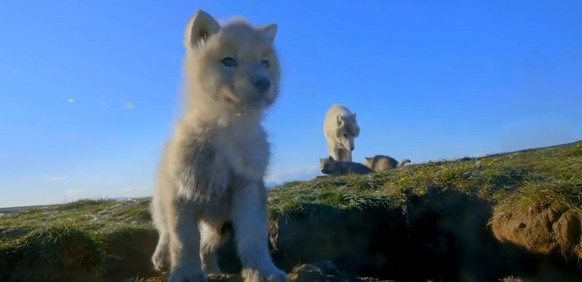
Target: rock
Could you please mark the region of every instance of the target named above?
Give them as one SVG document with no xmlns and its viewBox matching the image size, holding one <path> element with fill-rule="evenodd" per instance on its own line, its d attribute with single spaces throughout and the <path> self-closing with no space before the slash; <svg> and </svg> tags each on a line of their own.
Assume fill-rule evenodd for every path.
<svg viewBox="0 0 582 282">
<path fill-rule="evenodd" d="M 393 281 L 391 280 L 380 280 L 364 278 L 359 278 L 345 273 L 338 270 L 335 266 L 331 261 L 320 261 L 309 264 L 304 264 L 297 267 L 288 275 L 290 279 L 295 282 L 346 282 L 369 281 Z"/>
<path fill-rule="evenodd" d="M 359 278 L 339 271 L 331 261 L 321 261 L 308 264 L 303 264 L 294 268 L 292 272 L 288 274 L 289 279 L 294 282 L 365 282 L 380 281 L 391 282 L 394 280 L 380 280 L 368 278 Z M 208 281 L 211 282 L 244 282 L 241 276 L 237 274 L 223 274 L 221 275 L 210 275 Z"/>
</svg>

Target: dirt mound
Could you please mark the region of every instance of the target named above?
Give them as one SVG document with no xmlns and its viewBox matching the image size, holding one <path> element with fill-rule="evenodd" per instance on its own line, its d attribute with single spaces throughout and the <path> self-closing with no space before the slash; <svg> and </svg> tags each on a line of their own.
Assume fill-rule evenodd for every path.
<svg viewBox="0 0 582 282">
<path fill-rule="evenodd" d="M 561 256 L 568 259 L 582 259 L 582 212 L 561 206 L 546 205 L 541 207 L 531 208 L 519 211 L 504 212 L 494 217 L 491 224 L 495 237 L 499 240 L 505 242 L 510 242 L 527 250 L 536 253 L 548 255 Z"/>
<path fill-rule="evenodd" d="M 577 281 L 581 273 L 570 266 L 557 269 L 555 263 L 538 259 L 520 260 L 523 254 L 538 253 L 546 256 L 551 254 L 566 255 L 571 258 L 580 258 L 580 241 L 581 231 L 580 214 L 565 208 L 546 207 L 522 212 L 516 212 L 495 216 L 490 229 L 487 224 L 493 213 L 491 203 L 477 197 L 454 191 L 429 190 L 422 196 L 408 195 L 402 204 L 386 206 L 382 205 L 343 209 L 323 204 L 307 204 L 302 206 L 301 212 L 285 214 L 270 221 L 270 247 L 272 256 L 276 264 L 289 273 L 289 277 L 295 281 L 380 281 L 358 277 L 374 277 L 383 281 L 425 281 L 429 280 L 452 281 L 494 281 L 513 274 L 535 279 L 531 281 Z M 50 273 L 53 281 L 162 281 L 163 274 L 154 271 L 150 259 L 157 240 L 157 232 L 150 227 L 146 228 L 123 229 L 110 233 L 105 239 L 103 271 L 96 276 L 90 271 L 70 267 L 64 264 L 56 264 L 49 270 L 39 269 L 39 273 Z M 224 272 L 234 274 L 213 277 L 210 281 L 240 281 L 240 262 L 234 247 L 233 237 L 219 250 L 219 264 Z M 21 281 L 15 271 L 7 281 Z M 506 250 L 520 250 L 515 254 Z"/>
<path fill-rule="evenodd" d="M 453 191 L 446 192 L 430 191 L 423 197 L 408 197 L 407 202 L 398 207 L 372 207 L 364 209 L 340 210 L 325 206 L 307 206 L 303 208 L 307 214 L 282 217 L 272 223 L 271 238 L 273 249 L 273 257 L 277 265 L 290 272 L 296 264 L 325 260 L 329 260 L 341 270 L 354 275 L 386 279 L 422 281 L 429 279 L 442 279 L 446 281 L 485 279 L 493 280 L 509 275 L 509 271 L 498 258 L 503 250 L 486 226 L 492 212 L 490 204 L 477 198 Z"/>
</svg>

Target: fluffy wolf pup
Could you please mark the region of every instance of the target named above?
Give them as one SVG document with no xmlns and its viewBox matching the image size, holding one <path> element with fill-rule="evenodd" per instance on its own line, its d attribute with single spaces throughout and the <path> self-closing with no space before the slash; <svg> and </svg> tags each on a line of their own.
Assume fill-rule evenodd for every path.
<svg viewBox="0 0 582 282">
<path fill-rule="evenodd" d="M 377 155 L 373 157 L 365 157 L 364 165 L 369 168 L 376 172 L 379 172 L 403 167 L 410 164 L 412 162 L 408 159 L 405 159 L 400 162 L 389 156 L 383 155 Z"/>
<path fill-rule="evenodd" d="M 230 226 L 234 231 L 237 250 L 243 266 L 242 272 L 245 282 L 266 281 L 288 282 L 286 274 L 275 266 L 271 259 L 268 247 L 267 208 L 267 196 L 263 179 L 269 160 L 270 150 L 265 131 L 261 124 L 263 112 L 274 103 L 279 94 L 280 68 L 274 44 L 277 27 L 275 23 L 256 28 L 240 18 L 221 26 L 209 13 L 199 10 L 190 18 L 185 31 L 185 86 L 186 102 L 184 114 L 177 122 L 172 138 L 166 143 L 159 169 L 151 210 L 154 224 L 159 234 L 159 241 L 151 259 L 156 269 L 163 270 L 169 269 L 169 282 L 194 282 L 207 281 L 207 274 L 221 272 L 217 263 L 216 250 L 223 242 Z"/>
<path fill-rule="evenodd" d="M 354 140 L 359 136 L 360 128 L 356 120 L 356 113 L 352 113 L 347 107 L 339 104 L 333 104 L 328 110 L 325 115 L 323 132 L 328 144 L 328 151 L 330 156 L 339 161 L 352 161 L 352 152 L 355 148 Z"/>
<path fill-rule="evenodd" d="M 329 158 L 324 158 L 320 159 L 320 163 L 321 173 L 333 176 L 338 176 L 350 174 L 365 174 L 370 173 L 373 171 L 364 165 L 356 162 L 346 161 L 340 161 L 336 160 L 331 156 L 327 157 Z"/>
</svg>

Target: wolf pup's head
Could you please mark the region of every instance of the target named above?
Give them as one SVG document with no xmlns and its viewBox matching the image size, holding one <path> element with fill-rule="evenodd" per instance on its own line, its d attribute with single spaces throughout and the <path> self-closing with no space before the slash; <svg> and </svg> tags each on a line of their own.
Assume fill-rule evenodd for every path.
<svg viewBox="0 0 582 282">
<path fill-rule="evenodd" d="M 320 168 L 322 173 L 325 174 L 334 174 L 338 169 L 335 167 L 339 164 L 338 163 L 332 156 L 328 156 L 330 157 L 320 159 Z"/>
<path fill-rule="evenodd" d="M 372 164 L 373 164 L 374 157 L 364 157 L 364 165 L 368 167 L 368 168 L 372 168 Z"/>
<path fill-rule="evenodd" d="M 185 32 L 186 64 L 189 86 L 193 88 L 191 92 L 195 99 L 201 99 L 212 101 L 211 105 L 224 109 L 232 109 L 235 113 L 244 112 L 261 111 L 274 103 L 279 93 L 280 69 L 278 58 L 273 44 L 277 30 L 277 24 L 270 24 L 256 28 L 240 18 L 222 26 L 210 15 L 200 9 L 190 19 Z"/>
<path fill-rule="evenodd" d="M 338 129 L 337 132 L 337 136 L 336 136 L 344 148 L 347 150 L 353 151 L 355 148 L 354 139 L 359 136 L 360 129 L 357 123 L 356 119 L 356 115 L 357 114 L 353 113 L 349 115 L 337 115 L 337 125 Z"/>
</svg>

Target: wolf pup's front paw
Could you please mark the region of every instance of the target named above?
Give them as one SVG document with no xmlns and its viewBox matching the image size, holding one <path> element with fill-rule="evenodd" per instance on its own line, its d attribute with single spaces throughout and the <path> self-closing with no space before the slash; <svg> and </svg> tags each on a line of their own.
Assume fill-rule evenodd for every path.
<svg viewBox="0 0 582 282">
<path fill-rule="evenodd" d="M 156 251 L 153 255 L 151 259 L 154 266 L 154 269 L 161 272 L 165 272 L 168 271 L 169 267 L 169 259 L 167 253 L 158 252 Z"/>
<path fill-rule="evenodd" d="M 207 278 L 205 274 L 200 270 L 196 271 L 191 268 L 183 267 L 176 267 L 171 273 L 169 277 L 168 282 L 207 282 Z"/>
</svg>

